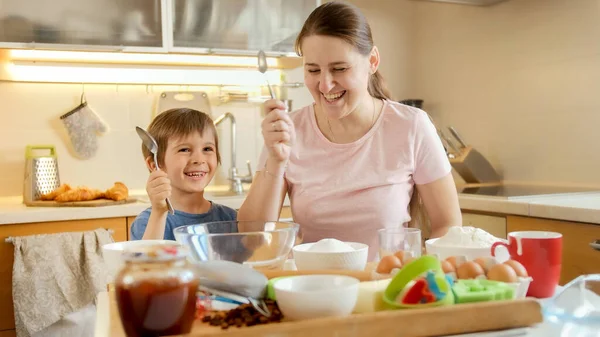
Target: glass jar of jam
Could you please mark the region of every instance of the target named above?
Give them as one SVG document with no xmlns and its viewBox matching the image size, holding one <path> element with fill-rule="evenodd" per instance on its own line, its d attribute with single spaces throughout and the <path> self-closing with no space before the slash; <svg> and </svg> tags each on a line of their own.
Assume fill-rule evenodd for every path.
<svg viewBox="0 0 600 337">
<path fill-rule="evenodd" d="M 124 268 L 118 273 L 115 279 L 116 297 L 120 318 L 127 337 L 163 336 L 185 334 L 190 332 L 195 319 L 196 311 L 196 294 L 199 284 L 199 276 L 187 259 L 187 252 L 185 248 L 176 244 L 161 244 L 138 248 L 134 251 L 127 251 L 122 254 L 125 264 Z"/>
</svg>

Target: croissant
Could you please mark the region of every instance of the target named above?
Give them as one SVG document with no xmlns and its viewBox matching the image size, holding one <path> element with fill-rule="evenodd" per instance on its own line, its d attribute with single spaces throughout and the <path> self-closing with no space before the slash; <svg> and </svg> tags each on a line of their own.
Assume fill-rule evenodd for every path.
<svg viewBox="0 0 600 337">
<path fill-rule="evenodd" d="M 105 193 L 102 191 L 95 189 L 91 189 L 87 187 L 78 187 L 78 188 L 67 191 L 57 196 L 54 200 L 58 202 L 86 201 L 98 199 L 103 198 Z"/>
<path fill-rule="evenodd" d="M 49 201 L 53 200 L 59 195 L 72 189 L 69 184 L 63 184 L 51 192 L 47 194 L 42 194 L 39 198 L 44 201 Z"/>
<path fill-rule="evenodd" d="M 108 199 L 111 199 L 115 201 L 125 200 L 129 197 L 128 190 L 127 186 L 124 184 L 120 182 L 115 182 L 113 187 L 109 188 L 111 189 L 106 190 L 104 197 Z"/>
</svg>

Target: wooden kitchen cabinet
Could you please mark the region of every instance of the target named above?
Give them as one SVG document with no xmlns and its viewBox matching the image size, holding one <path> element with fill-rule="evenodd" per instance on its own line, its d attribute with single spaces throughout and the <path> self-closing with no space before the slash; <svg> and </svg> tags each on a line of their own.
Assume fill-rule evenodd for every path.
<svg viewBox="0 0 600 337">
<path fill-rule="evenodd" d="M 507 238 L 507 220 L 505 216 L 501 216 L 481 214 L 462 212 L 462 226 L 469 226 L 482 229 L 491 234 L 499 238 Z"/>
<path fill-rule="evenodd" d="M 133 223 L 136 218 L 137 217 L 128 217 L 126 218 L 127 226 L 127 239 L 128 241 L 131 240 L 131 227 Z"/>
<path fill-rule="evenodd" d="M 8 330 L 0 331 L 0 337 L 16 337 L 16 330 L 12 329 L 10 330 Z"/>
<path fill-rule="evenodd" d="M 47 222 L 30 223 L 7 225 L 0 225 L 0 333 L 0 337 L 11 336 L 15 327 L 12 297 L 12 272 L 14 257 L 14 246 L 10 243 L 4 241 L 8 237 L 33 235 L 38 234 L 48 234 L 66 232 L 87 231 L 99 228 L 111 229 L 115 232 L 112 235 L 115 241 L 123 241 L 127 240 L 127 227 L 126 218 L 114 218 L 82 220 Z"/>
<path fill-rule="evenodd" d="M 507 228 L 508 232 L 533 230 L 558 232 L 563 235 L 563 247 L 562 264 L 560 284 L 563 285 L 581 275 L 600 273 L 600 253 L 589 246 L 589 243 L 600 238 L 600 225 L 553 220 L 537 218 L 514 216 L 507 216 Z"/>
</svg>

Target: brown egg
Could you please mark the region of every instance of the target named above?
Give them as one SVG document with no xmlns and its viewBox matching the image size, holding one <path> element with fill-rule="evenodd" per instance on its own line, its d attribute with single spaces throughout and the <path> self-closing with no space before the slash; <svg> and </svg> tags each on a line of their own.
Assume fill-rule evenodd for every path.
<svg viewBox="0 0 600 337">
<path fill-rule="evenodd" d="M 515 260 L 509 260 L 504 262 L 504 264 L 508 265 L 515 271 L 517 276 L 520 277 L 528 277 L 528 273 L 525 267 L 519 262 Z"/>
<path fill-rule="evenodd" d="M 398 257 L 393 255 L 387 255 L 389 256 L 384 256 L 380 261 L 376 269 L 376 272 L 382 274 L 387 274 L 391 273 L 392 269 L 396 268 L 400 268 L 402 267 L 402 263 Z"/>
<path fill-rule="evenodd" d="M 459 266 L 456 270 L 457 275 L 458 279 L 474 279 L 482 275 L 485 275 L 483 268 L 478 264 L 472 261 L 466 261 Z"/>
<path fill-rule="evenodd" d="M 463 263 L 464 263 L 466 259 L 465 258 L 464 256 L 452 256 L 445 259 L 447 261 L 454 266 L 455 269 Z"/>
<path fill-rule="evenodd" d="M 488 270 L 496 264 L 498 264 L 497 263 L 493 257 L 479 257 L 473 260 L 473 261 L 480 265 L 487 274 Z"/>
<path fill-rule="evenodd" d="M 403 261 L 403 265 L 405 265 L 412 262 L 418 258 L 412 257 L 405 257 L 405 260 Z"/>
<path fill-rule="evenodd" d="M 399 258 L 402 263 L 403 261 L 403 264 L 406 264 L 406 261 L 411 258 L 413 257 L 413 253 L 409 251 L 405 251 L 402 250 L 398 251 L 394 254 L 394 255 Z"/>
<path fill-rule="evenodd" d="M 490 280 L 503 282 L 510 283 L 517 282 L 518 280 L 517 275 L 515 271 L 511 266 L 504 264 L 497 264 L 490 269 L 487 274 L 487 278 Z"/>
<path fill-rule="evenodd" d="M 442 269 L 445 274 L 451 273 L 456 271 L 456 269 L 451 263 L 446 260 L 442 261 L 441 260 L 441 265 Z"/>
</svg>

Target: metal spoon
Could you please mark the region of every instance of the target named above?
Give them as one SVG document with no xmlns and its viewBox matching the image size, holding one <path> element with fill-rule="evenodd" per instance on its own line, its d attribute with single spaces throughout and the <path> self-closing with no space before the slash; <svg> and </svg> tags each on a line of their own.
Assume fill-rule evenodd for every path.
<svg viewBox="0 0 600 337">
<path fill-rule="evenodd" d="M 264 74 L 267 72 L 268 68 L 266 56 L 263 50 L 260 50 L 258 54 L 258 71 Z M 268 80 L 267 76 L 265 76 L 265 79 L 269 89 L 270 94 L 272 99 L 276 99 L 272 88 Z"/>
<path fill-rule="evenodd" d="M 136 131 L 138 135 L 142 140 L 144 145 L 153 155 L 156 170 L 160 169 L 158 165 L 157 156 L 158 149 L 158 145 L 155 139 L 145 130 L 141 128 L 136 126 Z M 169 199 L 167 197 L 166 201 L 170 214 L 174 214 L 174 209 Z"/>
<path fill-rule="evenodd" d="M 268 279 L 265 275 L 258 271 L 234 262 L 222 260 L 210 260 L 197 263 L 195 265 L 200 276 L 200 284 L 210 292 L 242 303 L 250 303 L 258 312 L 267 317 L 271 317 L 271 312 L 266 304 L 264 300 L 267 291 Z"/>
</svg>

